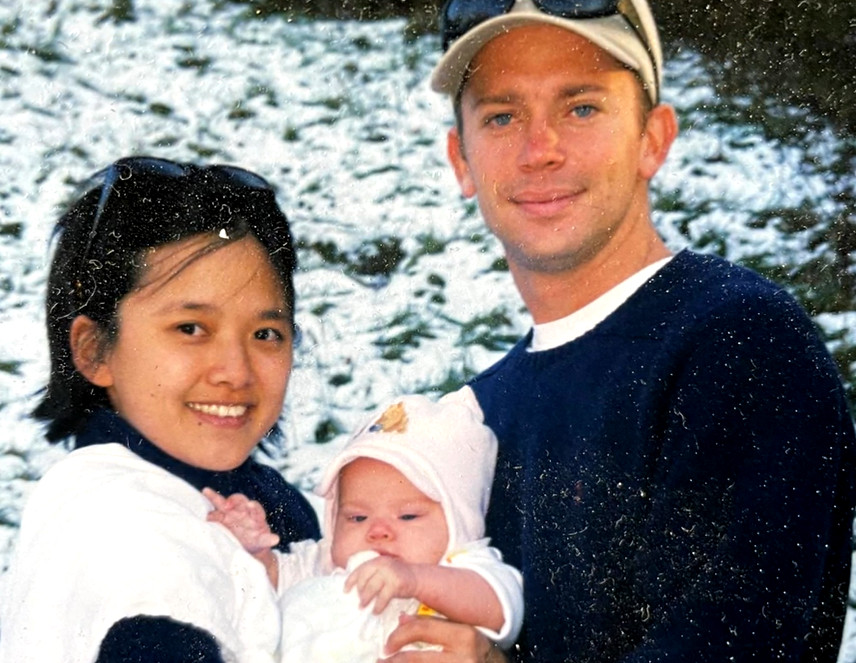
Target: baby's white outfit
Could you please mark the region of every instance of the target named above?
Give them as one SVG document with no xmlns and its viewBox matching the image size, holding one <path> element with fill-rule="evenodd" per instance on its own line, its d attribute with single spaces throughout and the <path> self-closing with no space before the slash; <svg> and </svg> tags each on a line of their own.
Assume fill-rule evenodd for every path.
<svg viewBox="0 0 856 663">
<path fill-rule="evenodd" d="M 304 541 L 291 545 L 291 554 L 279 555 L 279 589 L 283 628 L 280 649 L 282 663 L 372 663 L 383 656 L 383 647 L 389 635 L 397 627 L 400 613 L 415 614 L 421 609 L 419 601 L 412 599 L 393 599 L 380 615 L 373 614 L 371 605 L 360 609 L 358 591 L 344 592 L 344 583 L 350 571 L 378 554 L 371 551 L 357 553 L 349 559 L 347 569 L 331 568 L 328 540 Z M 502 563 L 501 553 L 487 545 L 487 539 L 482 539 L 455 554 L 445 556 L 440 565 L 472 570 L 486 580 L 498 597 L 503 610 L 504 624 L 499 633 L 479 626 L 486 636 L 504 648 L 512 645 L 520 630 L 523 607 L 519 574 L 514 568 Z"/>
<path fill-rule="evenodd" d="M 397 625 L 399 613 L 413 614 L 418 608 L 418 601 L 411 599 L 393 599 L 381 614 L 373 615 L 370 606 L 360 609 L 357 591 L 345 592 L 344 585 L 349 571 L 377 554 L 369 551 L 352 556 L 347 569 L 336 569 L 331 574 L 304 579 L 294 585 L 282 595 L 281 605 L 284 628 L 281 641 L 282 663 L 332 662 L 339 663 L 363 663 L 383 658 L 383 644 Z"/>
<path fill-rule="evenodd" d="M 383 647 L 390 633 L 397 627 L 400 613 L 416 614 L 421 605 L 415 600 L 394 599 L 381 615 L 373 615 L 371 604 L 361 610 L 357 590 L 346 593 L 343 586 L 349 570 L 333 568 L 329 535 L 333 531 L 338 501 L 338 476 L 341 469 L 355 458 L 368 457 L 387 463 L 399 470 L 414 486 L 443 507 L 450 541 L 440 565 L 470 570 L 480 575 L 492 588 L 502 606 L 504 621 L 499 633 L 479 626 L 484 634 L 505 649 L 513 645 L 519 633 L 523 616 L 522 577 L 516 569 L 503 563 L 501 554 L 484 537 L 484 514 L 488 504 L 496 457 L 496 437 L 484 423 L 479 406 L 451 394 L 435 402 L 423 396 L 404 396 L 377 410 L 328 466 L 316 492 L 326 498 L 322 541 L 304 541 L 292 544 L 289 554 L 276 553 L 279 561 L 279 594 L 283 623 L 280 651 L 282 663 L 372 663 L 383 656 Z M 348 562 L 350 570 L 376 555 L 372 550 L 355 554 Z"/>
</svg>

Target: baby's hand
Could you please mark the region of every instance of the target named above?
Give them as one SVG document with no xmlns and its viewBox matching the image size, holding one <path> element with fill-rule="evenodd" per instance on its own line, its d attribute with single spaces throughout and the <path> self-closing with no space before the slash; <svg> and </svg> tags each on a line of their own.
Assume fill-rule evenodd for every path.
<svg viewBox="0 0 856 663">
<path fill-rule="evenodd" d="M 268 550 L 279 542 L 279 537 L 270 530 L 263 507 L 258 502 L 251 500 L 239 493 L 224 497 L 209 488 L 203 488 L 202 493 L 214 505 L 214 510 L 208 513 L 207 520 L 220 523 L 230 530 L 249 553 L 255 555 Z"/>
<path fill-rule="evenodd" d="M 413 598 L 417 592 L 417 575 L 414 566 L 392 557 L 382 556 L 367 561 L 356 568 L 348 577 L 345 584 L 345 592 L 356 588 L 360 597 L 360 607 L 365 607 L 374 599 L 373 614 L 380 614 L 393 598 Z"/>
</svg>

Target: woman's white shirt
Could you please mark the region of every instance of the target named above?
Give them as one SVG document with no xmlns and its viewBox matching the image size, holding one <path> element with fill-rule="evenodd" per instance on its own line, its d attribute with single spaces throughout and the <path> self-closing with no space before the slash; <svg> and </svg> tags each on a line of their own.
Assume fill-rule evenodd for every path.
<svg viewBox="0 0 856 663">
<path fill-rule="evenodd" d="M 90 663 L 96 658 L 101 641 L 115 621 L 137 615 L 167 616 L 209 631 L 220 644 L 226 660 L 241 663 L 269 663 L 275 659 L 281 631 L 276 595 L 261 564 L 249 555 L 223 526 L 205 521 L 211 506 L 197 489 L 118 444 L 101 444 L 73 451 L 45 474 L 27 502 L 0 610 L 0 663 L 43 663 L 51 661 Z"/>
</svg>

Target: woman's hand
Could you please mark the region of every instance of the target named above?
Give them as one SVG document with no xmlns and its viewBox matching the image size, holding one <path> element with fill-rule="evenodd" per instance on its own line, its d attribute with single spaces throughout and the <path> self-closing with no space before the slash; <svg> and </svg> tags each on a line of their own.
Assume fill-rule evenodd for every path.
<svg viewBox="0 0 856 663">
<path fill-rule="evenodd" d="M 508 660 L 501 650 L 472 626 L 453 622 L 440 618 L 402 615 L 399 620 L 399 625 L 387 639 L 386 652 L 398 652 L 384 660 L 384 663 L 507 663 Z M 415 642 L 421 642 L 442 646 L 442 651 L 421 650 L 399 651 L 402 647 Z"/>
</svg>

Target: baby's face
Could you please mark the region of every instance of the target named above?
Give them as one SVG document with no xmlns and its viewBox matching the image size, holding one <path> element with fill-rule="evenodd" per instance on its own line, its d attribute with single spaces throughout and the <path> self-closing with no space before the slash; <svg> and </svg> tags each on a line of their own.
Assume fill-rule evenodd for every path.
<svg viewBox="0 0 856 663">
<path fill-rule="evenodd" d="M 332 552 L 333 561 L 336 566 L 345 567 L 349 557 L 355 553 L 368 550 L 395 557 L 409 563 L 438 564 L 448 545 L 448 533 L 444 513 L 440 503 L 431 499 L 420 491 L 397 470 L 387 463 L 368 458 L 358 458 L 345 466 L 340 472 L 338 482 L 338 510 L 334 525 Z"/>
</svg>

